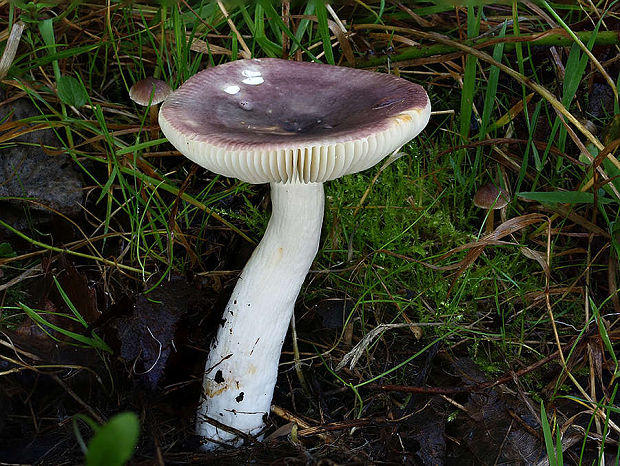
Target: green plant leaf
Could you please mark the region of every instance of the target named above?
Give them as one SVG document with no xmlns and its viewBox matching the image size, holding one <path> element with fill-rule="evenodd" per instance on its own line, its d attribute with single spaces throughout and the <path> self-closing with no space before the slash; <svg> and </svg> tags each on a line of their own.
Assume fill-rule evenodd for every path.
<svg viewBox="0 0 620 466">
<path fill-rule="evenodd" d="M 524 192 L 518 193 L 518 197 L 543 203 L 550 204 L 562 203 L 573 204 L 582 204 L 586 203 L 591 204 L 594 202 L 594 196 L 592 193 L 575 191 L 555 191 L 553 192 Z"/>
<path fill-rule="evenodd" d="M 39 31 L 48 49 L 48 54 L 53 56 L 56 52 L 56 45 L 54 32 L 53 25 L 53 20 L 50 18 L 44 20 L 39 23 Z M 55 78 L 58 82 L 61 77 L 59 65 L 57 59 L 53 59 L 52 64 Z"/>
<path fill-rule="evenodd" d="M 71 76 L 62 76 L 57 82 L 57 87 L 58 95 L 64 104 L 73 106 L 77 108 L 82 107 L 88 100 L 88 95 L 84 87 L 80 81 Z"/>
<path fill-rule="evenodd" d="M 17 255 L 10 244 L 6 242 L 2 242 L 4 243 L 0 243 L 0 257 L 14 257 Z"/>
<path fill-rule="evenodd" d="M 87 466 L 122 466 L 130 459 L 134 452 L 139 436 L 139 421 L 137 415 L 132 412 L 124 412 L 118 414 L 112 418 L 105 424 L 98 428 L 95 434 L 88 443 L 88 449 L 85 457 Z"/>
</svg>

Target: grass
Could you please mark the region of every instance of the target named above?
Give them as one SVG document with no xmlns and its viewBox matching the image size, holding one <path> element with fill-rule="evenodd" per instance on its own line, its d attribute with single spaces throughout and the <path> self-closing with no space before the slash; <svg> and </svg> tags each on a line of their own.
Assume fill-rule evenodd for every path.
<svg viewBox="0 0 620 466">
<path fill-rule="evenodd" d="M 322 1 L 281 3 L 260 0 L 253 2 L 86 3 L 74 2 L 63 8 L 43 2 L 0 2 L 0 51 L 12 25 L 19 19 L 26 24 L 17 53 L 2 83 L 6 108 L 17 97 L 29 100 L 38 114 L 19 120 L 10 117 L 0 120 L 0 150 L 27 145 L 18 138 L 49 127 L 59 141 L 45 148 L 51 164 L 64 153 L 85 181 L 82 214 L 71 217 L 24 193 L 20 216 L 31 220 L 19 225 L 0 218 L 0 303 L 0 326 L 14 330 L 38 309 L 41 295 L 30 283 L 66 274 L 65 256 L 94 283 L 104 315 L 127 293 L 147 295 L 178 275 L 209 289 L 216 301 L 233 283 L 243 255 L 258 242 L 269 218 L 264 186 L 252 186 L 193 168 L 161 137 L 152 137 L 147 110 L 132 105 L 126 94 L 134 81 L 154 74 L 175 88 L 202 68 L 245 57 L 284 57 L 391 72 L 426 87 L 435 112 L 427 129 L 392 163 L 328 183 L 322 245 L 298 302 L 296 324 L 302 369 L 313 393 L 275 395 L 298 420 L 351 423 L 397 411 L 398 406 L 423 407 L 400 397 L 412 386 L 426 387 L 425 398 L 435 400 L 432 388 L 445 388 L 443 403 L 465 418 L 472 415 L 471 398 L 460 398 L 457 388 L 518 374 L 503 384 L 524 399 L 544 406 L 530 424 L 551 460 L 590 463 L 617 457 L 617 348 L 620 167 L 615 155 L 620 135 L 618 124 L 617 5 L 600 2 L 569 4 L 550 2 L 419 2 L 409 5 L 383 1 L 325 5 Z M 471 203 L 476 189 L 489 181 L 506 187 L 514 199 L 501 213 L 483 212 Z M 282 361 L 282 379 L 294 389 L 304 384 L 288 373 L 296 358 L 286 345 Z M 454 364 L 466 357 L 474 363 L 483 379 L 458 378 Z M 91 342 L 103 321 L 82 321 L 81 341 Z M 336 370 L 337 364 L 361 342 L 358 363 Z M 326 417 L 321 393 L 334 393 L 339 405 Z M 378 439 L 366 432 L 370 446 L 364 450 L 368 458 L 377 457 Z M 59 305 L 74 317 L 83 315 L 68 297 Z M 485 235 L 485 216 L 495 215 L 495 232 Z M 72 233 L 61 239 L 49 224 L 59 223 Z M 321 319 L 334 313 L 341 322 L 328 329 Z M 192 429 L 188 416 L 178 421 L 182 432 Z M 462 448 L 445 440 L 448 452 L 462 452 Z M 354 440 L 340 439 L 342 449 L 353 448 Z M 123 372 L 111 370 L 110 379 L 123 379 Z M 192 315 L 197 329 L 205 316 Z M 216 319 L 217 305 L 205 317 Z M 51 219 L 38 226 L 37 217 Z"/>
</svg>

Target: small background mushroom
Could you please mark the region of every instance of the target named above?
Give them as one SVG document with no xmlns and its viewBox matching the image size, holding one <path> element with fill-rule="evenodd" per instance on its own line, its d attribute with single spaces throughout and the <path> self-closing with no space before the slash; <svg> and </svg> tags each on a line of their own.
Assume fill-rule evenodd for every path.
<svg viewBox="0 0 620 466">
<path fill-rule="evenodd" d="M 488 234 L 494 230 L 494 210 L 502 209 L 507 206 L 510 201 L 510 195 L 505 189 L 492 183 L 487 183 L 478 189 L 475 194 L 473 200 L 474 205 L 487 211 L 485 219 L 485 232 Z"/>
<path fill-rule="evenodd" d="M 141 106 L 149 106 L 149 120 L 150 126 L 155 127 L 151 131 L 151 138 L 156 139 L 158 132 L 157 125 L 159 104 L 165 100 L 172 91 L 171 87 L 165 82 L 159 79 L 152 77 L 148 77 L 138 81 L 130 88 L 129 95 L 132 101 Z"/>
</svg>

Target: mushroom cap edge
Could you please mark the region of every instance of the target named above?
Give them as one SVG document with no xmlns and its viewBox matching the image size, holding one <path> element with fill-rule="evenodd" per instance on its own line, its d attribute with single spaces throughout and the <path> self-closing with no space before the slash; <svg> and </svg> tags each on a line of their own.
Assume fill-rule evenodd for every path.
<svg viewBox="0 0 620 466">
<path fill-rule="evenodd" d="M 251 183 L 286 182 L 324 182 L 369 168 L 418 135 L 429 121 L 431 108 L 429 99 L 421 86 L 391 75 L 327 65 L 274 59 L 254 59 L 231 62 L 204 70 L 191 78 L 165 100 L 159 114 L 159 123 L 163 133 L 182 154 L 203 167 L 216 173 Z M 361 130 L 354 129 L 344 132 L 326 130 L 320 135 L 293 134 L 289 141 L 278 136 L 276 142 L 264 142 L 268 134 L 258 143 L 244 141 L 242 133 L 234 140 L 205 132 L 199 124 L 197 129 L 184 127 L 181 116 L 185 106 L 194 104 L 196 92 L 183 95 L 188 86 L 201 87 L 200 79 L 208 78 L 212 71 L 228 66 L 225 74 L 229 76 L 231 68 L 255 65 L 260 65 L 260 70 L 267 70 L 271 67 L 303 67 L 304 71 L 329 72 L 336 70 L 341 74 L 349 74 L 353 77 L 375 80 L 377 84 L 397 82 L 401 86 L 406 86 L 406 91 L 415 96 L 391 114 L 384 115 L 373 122 L 370 102 L 368 107 L 371 117 Z M 315 93 L 321 92 L 320 84 Z M 176 105 L 176 111 L 168 110 Z M 255 92 L 258 87 L 248 88 Z"/>
</svg>

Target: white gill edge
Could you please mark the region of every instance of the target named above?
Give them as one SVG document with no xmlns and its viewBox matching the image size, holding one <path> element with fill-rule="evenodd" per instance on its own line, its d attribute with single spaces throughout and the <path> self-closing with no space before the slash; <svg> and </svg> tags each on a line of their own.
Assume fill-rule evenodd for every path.
<svg viewBox="0 0 620 466">
<path fill-rule="evenodd" d="M 312 183 L 328 181 L 367 169 L 418 135 L 426 125 L 430 117 L 430 104 L 423 109 L 406 111 L 392 117 L 392 123 L 386 130 L 356 141 L 326 143 L 302 146 L 296 149 L 265 150 L 261 152 L 242 150 L 229 150 L 184 136 L 160 112 L 159 123 L 163 133 L 174 146 L 187 157 L 204 168 L 222 175 L 236 178 L 249 183 L 288 182 Z"/>
</svg>

